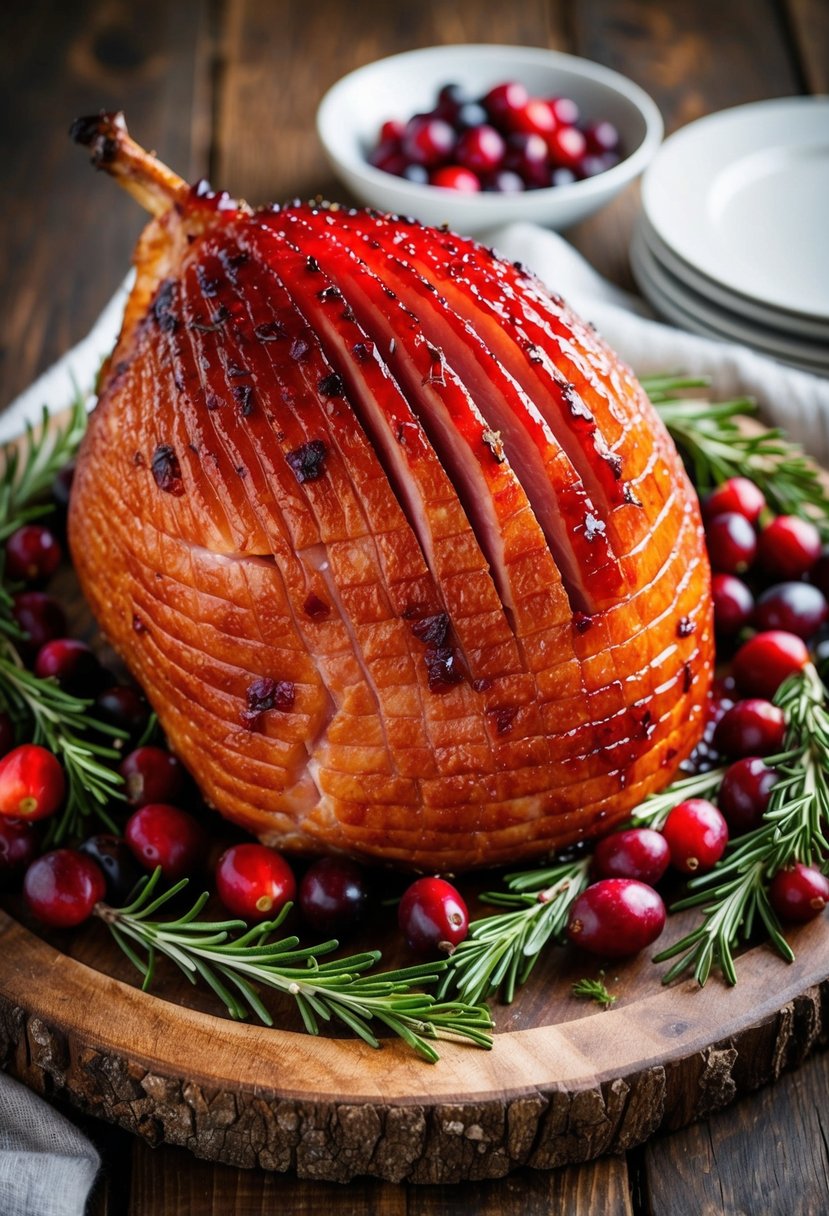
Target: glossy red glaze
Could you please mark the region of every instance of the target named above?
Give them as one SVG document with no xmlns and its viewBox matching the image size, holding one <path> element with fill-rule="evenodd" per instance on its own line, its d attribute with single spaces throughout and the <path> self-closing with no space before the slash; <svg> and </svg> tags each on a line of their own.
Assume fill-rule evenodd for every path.
<svg viewBox="0 0 829 1216">
<path fill-rule="evenodd" d="M 672 444 L 634 379 L 594 334 L 524 270 L 459 237 L 368 213 L 297 206 L 248 214 L 194 199 L 150 226 L 138 254 L 139 276 L 78 464 L 69 531 L 79 576 L 101 624 L 145 688 L 173 746 L 216 808 L 278 847 L 315 852 L 330 849 L 419 868 L 453 869 L 517 861 L 610 828 L 650 791 L 666 784 L 699 737 L 713 658 L 709 577 L 696 501 Z M 429 618 L 447 618 L 441 637 L 423 640 L 414 628 Z M 265 703 L 253 693 L 265 683 L 291 692 Z"/>
</svg>

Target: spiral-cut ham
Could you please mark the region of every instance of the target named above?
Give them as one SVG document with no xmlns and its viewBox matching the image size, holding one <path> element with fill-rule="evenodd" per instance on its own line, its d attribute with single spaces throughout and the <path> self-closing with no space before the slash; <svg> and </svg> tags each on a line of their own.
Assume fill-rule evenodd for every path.
<svg viewBox="0 0 829 1216">
<path fill-rule="evenodd" d="M 130 140 L 120 115 L 103 115 L 76 123 L 75 137 L 155 215 L 136 249 L 137 279 L 79 459 L 70 512 L 70 540 L 82 586 L 104 630 L 148 693 L 167 735 L 212 805 L 271 844 L 307 852 L 341 851 L 423 869 L 455 870 L 528 859 L 606 830 L 671 777 L 699 739 L 712 662 L 710 582 L 696 500 L 671 441 L 634 378 L 594 333 L 526 271 L 468 240 L 400 218 L 316 204 L 253 211 L 201 185 L 192 190 Z"/>
</svg>

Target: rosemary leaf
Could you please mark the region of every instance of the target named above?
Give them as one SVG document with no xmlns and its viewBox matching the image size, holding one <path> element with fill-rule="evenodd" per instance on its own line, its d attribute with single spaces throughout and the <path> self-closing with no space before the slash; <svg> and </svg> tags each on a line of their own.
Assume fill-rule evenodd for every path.
<svg viewBox="0 0 829 1216">
<path fill-rule="evenodd" d="M 605 1009 L 610 1008 L 618 999 L 615 995 L 611 994 L 601 979 L 594 979 L 584 978 L 572 984 L 571 991 L 574 996 L 586 999 L 592 1000 Z"/>
<path fill-rule="evenodd" d="M 244 1018 L 252 1011 L 268 1026 L 273 1021 L 255 989 L 268 986 L 294 998 L 307 1031 L 319 1034 L 320 1024 L 336 1018 L 373 1046 L 380 1046 L 370 1026 L 375 1021 L 386 1025 L 431 1063 L 439 1057 L 427 1039 L 464 1039 L 482 1047 L 491 1047 L 491 1018 L 487 1008 L 462 1001 L 442 1002 L 418 989 L 437 983 L 446 962 L 427 963 L 386 973 L 367 974 L 380 960 L 376 950 L 340 959 L 326 958 L 337 946 L 335 940 L 299 949 L 297 937 L 272 940 L 291 905 L 287 905 L 276 920 L 247 928 L 237 920 L 211 922 L 198 919 L 207 896 L 201 896 L 189 910 L 173 920 L 151 919 L 187 882 L 157 895 L 160 876 L 158 869 L 130 904 L 118 910 L 99 903 L 95 913 L 110 927 L 113 938 L 148 981 L 147 970 L 135 948 L 166 955 L 191 981 L 199 977 L 218 995 L 233 1018 Z"/>
</svg>

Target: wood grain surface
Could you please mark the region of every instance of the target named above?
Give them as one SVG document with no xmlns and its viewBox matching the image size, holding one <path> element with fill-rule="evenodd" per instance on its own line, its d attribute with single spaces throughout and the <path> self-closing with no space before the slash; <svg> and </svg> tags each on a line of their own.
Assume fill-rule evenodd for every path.
<svg viewBox="0 0 829 1216">
<path fill-rule="evenodd" d="M 325 86 L 353 66 L 407 47 L 454 41 L 521 42 L 575 51 L 626 72 L 657 98 L 669 131 L 702 113 L 763 97 L 829 89 L 829 6 L 822 0 L 549 0 L 506 5 L 499 0 L 422 0 L 415 5 L 334 0 L 175 0 L 74 0 L 29 0 L 4 10 L 4 36 L 0 40 L 0 140 L 3 210 L 0 243 L 0 403 L 6 403 L 86 331 L 122 276 L 140 221 L 131 205 L 93 186 L 88 167 L 64 137 L 71 117 L 104 106 L 125 107 L 136 134 L 191 178 L 206 173 L 216 182 L 252 199 L 332 189 L 313 131 L 313 112 Z M 827 1057 L 819 1054 L 775 1084 L 686 1130 L 660 1134 L 644 1150 L 546 1174 L 522 1171 L 501 1182 L 415 1188 L 373 1181 L 338 1186 L 201 1163 L 179 1149 L 152 1150 L 90 1121 L 106 1167 L 92 1205 L 93 1216 L 142 1213 L 242 1213 L 336 1211 L 376 1213 L 633 1213 L 663 1216 L 687 1213 L 820 1213 L 827 1211 Z M 601 271 L 628 286 L 627 243 L 637 204 L 636 187 L 569 235 Z M 795 1024 L 793 1043 L 809 1037 L 808 1025 Z"/>
</svg>

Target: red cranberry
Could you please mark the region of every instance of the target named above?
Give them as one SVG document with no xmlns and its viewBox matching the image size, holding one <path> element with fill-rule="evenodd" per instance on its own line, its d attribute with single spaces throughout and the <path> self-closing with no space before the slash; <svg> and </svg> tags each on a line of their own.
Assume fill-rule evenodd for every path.
<svg viewBox="0 0 829 1216">
<path fill-rule="evenodd" d="M 515 172 L 522 178 L 527 185 L 537 188 L 545 187 L 550 184 L 550 166 L 546 141 L 537 134 L 513 135 L 509 141 L 504 160 L 505 169 Z"/>
<path fill-rule="evenodd" d="M 111 834 L 103 833 L 88 838 L 79 847 L 79 851 L 97 864 L 104 876 L 107 902 L 115 907 L 124 904 L 142 876 L 142 872 L 137 863 L 125 839 Z"/>
<path fill-rule="evenodd" d="M 799 671 L 809 662 L 809 653 L 803 640 L 792 633 L 778 630 L 773 630 L 757 634 L 743 644 L 734 657 L 732 669 L 740 689 L 748 695 L 770 699 L 785 679 Z"/>
<path fill-rule="evenodd" d="M 427 955 L 439 952 L 451 953 L 456 946 L 466 938 L 468 930 L 468 912 L 465 902 L 456 888 L 446 881 L 436 877 L 425 877 L 414 882 L 403 895 L 398 910 L 398 924 L 411 950 L 420 955 Z"/>
<path fill-rule="evenodd" d="M 409 163 L 407 158 L 396 144 L 385 143 L 378 146 L 369 156 L 369 162 L 373 167 L 396 176 L 402 176 Z"/>
<path fill-rule="evenodd" d="M 762 511 L 766 505 L 765 497 L 757 485 L 746 477 L 731 477 L 717 487 L 704 498 L 701 505 L 704 519 L 708 521 L 721 514 L 734 513 L 742 515 L 753 524 L 756 524 Z"/>
<path fill-rule="evenodd" d="M 89 646 L 82 641 L 65 637 L 46 642 L 37 653 L 34 664 L 34 672 L 40 679 L 53 678 L 68 692 L 86 697 L 92 696 L 101 679 L 101 668 L 97 658 Z"/>
<path fill-rule="evenodd" d="M 55 813 L 62 803 L 65 795 L 65 779 L 63 770 L 57 758 L 44 747 L 32 744 L 24 744 L 7 753 L 0 761 L 0 815 L 32 821 L 45 818 Z"/>
<path fill-rule="evenodd" d="M 757 550 L 757 539 L 753 527 L 745 517 L 735 512 L 728 512 L 716 516 L 710 520 L 706 527 L 707 546 L 712 568 L 721 572 L 740 575 L 750 568 L 755 558 Z"/>
<path fill-rule="evenodd" d="M 454 119 L 455 129 L 459 132 L 486 124 L 489 120 L 489 116 L 486 110 L 481 104 L 474 102 L 467 102 L 458 109 Z"/>
<path fill-rule="evenodd" d="M 597 176 L 618 163 L 618 157 L 612 153 L 598 154 L 586 154 L 575 166 L 576 177 L 580 180 Z"/>
<path fill-rule="evenodd" d="M 588 150 L 592 153 L 599 155 L 606 153 L 614 153 L 618 151 L 620 144 L 619 133 L 615 125 L 605 119 L 587 125 L 584 131 Z"/>
<path fill-rule="evenodd" d="M 772 520 L 759 534 L 759 557 L 764 570 L 770 575 L 779 579 L 796 579 L 807 573 L 818 560 L 821 553 L 820 535 L 814 524 L 798 517 L 782 515 Z"/>
<path fill-rule="evenodd" d="M 666 916 L 664 903 L 659 895 L 649 886 L 634 879 L 622 878 L 606 878 L 588 887 L 574 902 L 570 910 L 567 928 L 569 940 L 589 952 L 607 958 L 620 958 L 635 954 L 655 941 L 663 930 Z"/>
<path fill-rule="evenodd" d="M 221 855 L 216 868 L 216 890 L 223 904 L 232 914 L 250 922 L 258 922 L 276 917 L 285 905 L 296 898 L 296 883 L 294 874 L 282 855 L 274 849 L 260 843 L 242 843 L 230 847 Z"/>
<path fill-rule="evenodd" d="M 754 608 L 754 598 L 748 586 L 740 579 L 734 575 L 725 573 L 717 573 L 712 576 L 712 595 L 714 610 L 715 631 L 722 637 L 733 637 L 751 621 Z"/>
<path fill-rule="evenodd" d="M 419 115 L 408 121 L 402 143 L 402 151 L 408 161 L 425 165 L 430 169 L 449 159 L 454 150 L 456 137 L 453 128 L 442 119 L 427 115 Z"/>
<path fill-rule="evenodd" d="M 809 571 L 809 579 L 823 594 L 829 601 L 829 550 L 824 549 L 821 555 Z"/>
<path fill-rule="evenodd" d="M 805 923 L 819 916 L 829 902 L 829 879 L 821 871 L 798 862 L 794 862 L 780 870 L 771 881 L 769 888 L 769 897 L 772 907 L 781 920 L 796 923 Z"/>
<path fill-rule="evenodd" d="M 723 776 L 718 795 L 718 805 L 728 824 L 731 834 L 736 835 L 755 828 L 759 825 L 768 806 L 772 789 L 779 778 L 777 771 L 770 767 L 759 757 L 745 757 L 730 765 Z"/>
<path fill-rule="evenodd" d="M 455 153 L 457 162 L 475 173 L 488 173 L 498 168 L 503 160 L 506 149 L 505 141 L 498 131 L 488 125 L 483 126 L 465 131 L 459 136 Z"/>
<path fill-rule="evenodd" d="M 456 83 L 447 83 L 439 90 L 437 100 L 436 113 L 450 123 L 454 121 L 458 111 L 469 99 L 464 89 Z"/>
<path fill-rule="evenodd" d="M 136 689 L 128 685 L 115 685 L 99 693 L 95 700 L 94 712 L 100 720 L 125 732 L 133 738 L 140 736 L 148 725 L 150 713 L 149 707 L 143 695 Z"/>
<path fill-rule="evenodd" d="M 552 109 L 548 102 L 536 99 L 530 99 L 525 106 L 510 115 L 509 128 L 518 133 L 535 134 L 546 139 L 554 133 L 558 125 Z"/>
<path fill-rule="evenodd" d="M 430 175 L 428 170 L 425 166 L 417 164 L 407 164 L 400 175 L 406 180 L 419 185 L 425 185 L 430 183 Z"/>
<path fill-rule="evenodd" d="M 522 110 L 530 100 L 528 92 L 524 85 L 516 82 L 506 82 L 491 89 L 481 101 L 493 121 L 501 125 L 509 126 L 513 115 Z"/>
<path fill-rule="evenodd" d="M 433 171 L 429 179 L 431 185 L 448 189 L 452 189 L 465 193 L 476 193 L 481 191 L 481 182 L 474 172 L 469 169 L 459 165 L 448 165 Z"/>
<path fill-rule="evenodd" d="M 75 471 L 75 461 L 70 461 L 55 475 L 52 485 L 52 497 L 57 507 L 64 511 L 68 508 Z"/>
<path fill-rule="evenodd" d="M 758 629 L 765 630 L 781 629 L 807 640 L 815 635 L 829 618 L 829 606 L 823 593 L 815 586 L 810 583 L 792 581 L 782 583 L 770 588 L 761 594 L 757 602 L 754 614 L 754 623 Z"/>
<path fill-rule="evenodd" d="M 569 98 L 565 97 L 559 97 L 548 100 L 558 123 L 564 126 L 573 126 L 578 123 L 580 115 L 579 107 L 576 102 Z"/>
<path fill-rule="evenodd" d="M 73 849 L 61 849 L 45 854 L 33 861 L 26 873 L 23 886 L 24 896 L 32 913 L 47 925 L 58 928 L 73 928 L 88 919 L 97 903 L 105 897 L 105 882 L 102 872 L 92 859 Z"/>
<path fill-rule="evenodd" d="M 782 750 L 785 738 L 786 728 L 783 711 L 768 700 L 751 698 L 739 701 L 726 711 L 717 726 L 714 735 L 714 744 L 718 751 L 729 757 L 766 756 Z"/>
<path fill-rule="evenodd" d="M 15 596 L 13 602 L 13 616 L 18 625 L 26 636 L 26 649 L 34 653 L 47 643 L 64 635 L 67 627 L 65 614 L 59 603 L 52 597 L 40 591 L 26 591 Z"/>
<path fill-rule="evenodd" d="M 599 841 L 595 851 L 593 861 L 595 873 L 602 878 L 617 877 L 634 879 L 652 886 L 662 878 L 670 862 L 670 852 L 666 840 L 659 832 L 646 828 L 633 828 L 614 833 Z"/>
<path fill-rule="evenodd" d="M 21 527 L 11 534 L 6 542 L 6 557 L 5 574 L 10 580 L 31 583 L 46 580 L 55 572 L 62 558 L 61 546 L 52 532 L 41 524 L 28 524 Z"/>
<path fill-rule="evenodd" d="M 179 760 L 165 749 L 153 746 L 145 746 L 137 749 L 126 756 L 119 767 L 119 772 L 125 782 L 125 792 L 128 803 L 134 807 L 140 807 L 148 803 L 167 802 L 180 798 L 185 788 L 185 772 Z"/>
<path fill-rule="evenodd" d="M 13 722 L 9 714 L 4 711 L 0 711 L 0 758 L 9 752 L 15 746 L 15 731 Z"/>
<path fill-rule="evenodd" d="M 703 873 L 711 869 L 722 856 L 728 841 L 728 828 L 725 818 L 715 805 L 703 799 L 689 799 L 681 803 L 670 812 L 663 828 L 663 833 L 669 845 L 672 865 L 678 870 L 687 874 Z"/>
<path fill-rule="evenodd" d="M 525 181 L 519 174 L 507 169 L 502 169 L 481 179 L 484 191 L 496 193 L 505 193 L 510 194 L 523 192 L 526 187 Z"/>
<path fill-rule="evenodd" d="M 206 850 L 206 837 L 202 826 L 193 816 L 177 807 L 162 803 L 151 803 L 143 806 L 132 814 L 125 826 L 125 837 L 134 856 L 141 866 L 150 871 L 160 866 L 165 881 L 173 882 L 192 874 L 201 868 Z"/>
<path fill-rule="evenodd" d="M 317 934 L 342 938 L 348 935 L 363 918 L 368 902 L 368 893 L 364 869 L 354 862 L 341 857 L 325 857 L 314 863 L 305 874 L 299 889 L 299 907 L 306 924 Z"/>
<path fill-rule="evenodd" d="M 38 831 L 31 823 L 0 816 L 0 880 L 8 880 L 20 876 L 38 854 L 40 841 Z"/>
<path fill-rule="evenodd" d="M 586 139 L 580 130 L 573 126 L 560 126 L 548 137 L 548 147 L 551 158 L 557 165 L 575 170 L 586 154 Z"/>
<path fill-rule="evenodd" d="M 396 142 L 399 146 L 405 132 L 405 124 L 397 120 L 385 120 L 382 125 L 379 134 L 379 143 L 384 144 L 393 144 Z"/>
</svg>

